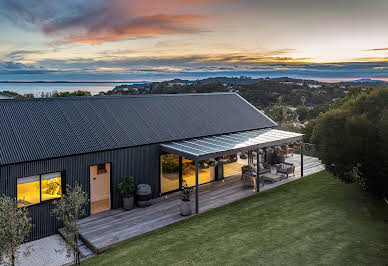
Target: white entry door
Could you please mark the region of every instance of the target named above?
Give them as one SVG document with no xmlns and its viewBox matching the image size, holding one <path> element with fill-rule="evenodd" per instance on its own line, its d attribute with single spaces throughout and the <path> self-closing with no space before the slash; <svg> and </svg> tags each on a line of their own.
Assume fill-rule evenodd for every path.
<svg viewBox="0 0 388 266">
<path fill-rule="evenodd" d="M 99 212 L 105 211 L 110 209 L 110 163 L 105 164 L 97 165 L 90 167 L 90 195 L 91 215 Z"/>
</svg>

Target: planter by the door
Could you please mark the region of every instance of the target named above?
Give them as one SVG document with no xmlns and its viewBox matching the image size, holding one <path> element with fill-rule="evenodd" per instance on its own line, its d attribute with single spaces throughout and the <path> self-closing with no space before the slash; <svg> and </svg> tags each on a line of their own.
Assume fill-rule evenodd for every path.
<svg viewBox="0 0 388 266">
<path fill-rule="evenodd" d="M 192 206 L 191 201 L 185 201 L 181 200 L 180 207 L 180 212 L 182 216 L 188 216 L 192 214 Z"/>
<path fill-rule="evenodd" d="M 128 211 L 129 210 L 133 209 L 134 205 L 134 198 L 133 196 L 131 197 L 124 197 L 123 200 L 123 209 Z"/>
</svg>

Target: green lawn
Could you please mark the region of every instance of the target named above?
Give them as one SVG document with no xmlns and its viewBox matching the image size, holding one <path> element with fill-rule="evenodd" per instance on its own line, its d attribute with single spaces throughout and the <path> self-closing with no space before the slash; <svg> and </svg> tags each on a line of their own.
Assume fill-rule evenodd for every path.
<svg viewBox="0 0 388 266">
<path fill-rule="evenodd" d="M 84 261 L 84 265 L 169 265 L 194 264 L 231 265 L 253 264 L 258 265 L 313 265 L 388 265 L 388 207 L 380 201 L 371 200 L 354 184 L 344 184 L 324 171 L 213 210 L 123 242 L 96 256 Z"/>
</svg>

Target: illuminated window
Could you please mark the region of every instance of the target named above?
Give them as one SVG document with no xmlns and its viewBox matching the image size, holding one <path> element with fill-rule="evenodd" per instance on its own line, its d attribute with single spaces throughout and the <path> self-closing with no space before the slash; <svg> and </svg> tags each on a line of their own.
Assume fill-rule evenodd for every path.
<svg viewBox="0 0 388 266">
<path fill-rule="evenodd" d="M 161 165 L 161 192 L 163 193 L 179 189 L 179 157 L 178 155 L 170 154 L 165 154 L 160 157 L 161 162 L 160 167 Z"/>
<path fill-rule="evenodd" d="M 58 198 L 62 196 L 61 181 L 61 173 L 57 172 L 58 173 L 53 173 L 49 174 L 41 175 L 41 189 L 42 201 Z"/>
<path fill-rule="evenodd" d="M 53 173 L 47 174 L 28 177 L 20 178 L 17 179 L 17 199 L 24 201 L 26 205 L 30 205 L 37 204 L 43 201 L 59 198 L 62 196 L 62 181 L 60 172 Z"/>
<path fill-rule="evenodd" d="M 26 205 L 30 205 L 39 203 L 40 201 L 40 176 L 32 176 L 30 177 L 18 178 L 17 183 L 17 199 L 20 200 L 24 201 Z"/>
<path fill-rule="evenodd" d="M 182 158 L 182 177 L 184 181 L 185 179 L 187 186 L 192 187 L 196 185 L 195 168 L 195 162 L 191 160 L 184 158 Z M 211 177 L 209 163 L 210 160 L 204 160 L 199 162 L 198 177 L 199 184 L 202 184 L 207 183 L 211 181 Z"/>
</svg>

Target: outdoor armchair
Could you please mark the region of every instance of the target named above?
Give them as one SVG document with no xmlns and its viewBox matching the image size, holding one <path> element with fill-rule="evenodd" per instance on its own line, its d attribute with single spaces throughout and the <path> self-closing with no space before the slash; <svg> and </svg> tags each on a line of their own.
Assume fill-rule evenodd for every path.
<svg viewBox="0 0 388 266">
<path fill-rule="evenodd" d="M 286 174 L 288 179 L 290 174 L 293 174 L 295 177 L 295 168 L 294 164 L 285 162 L 283 162 L 277 166 L 277 172 L 279 173 Z"/>
</svg>

